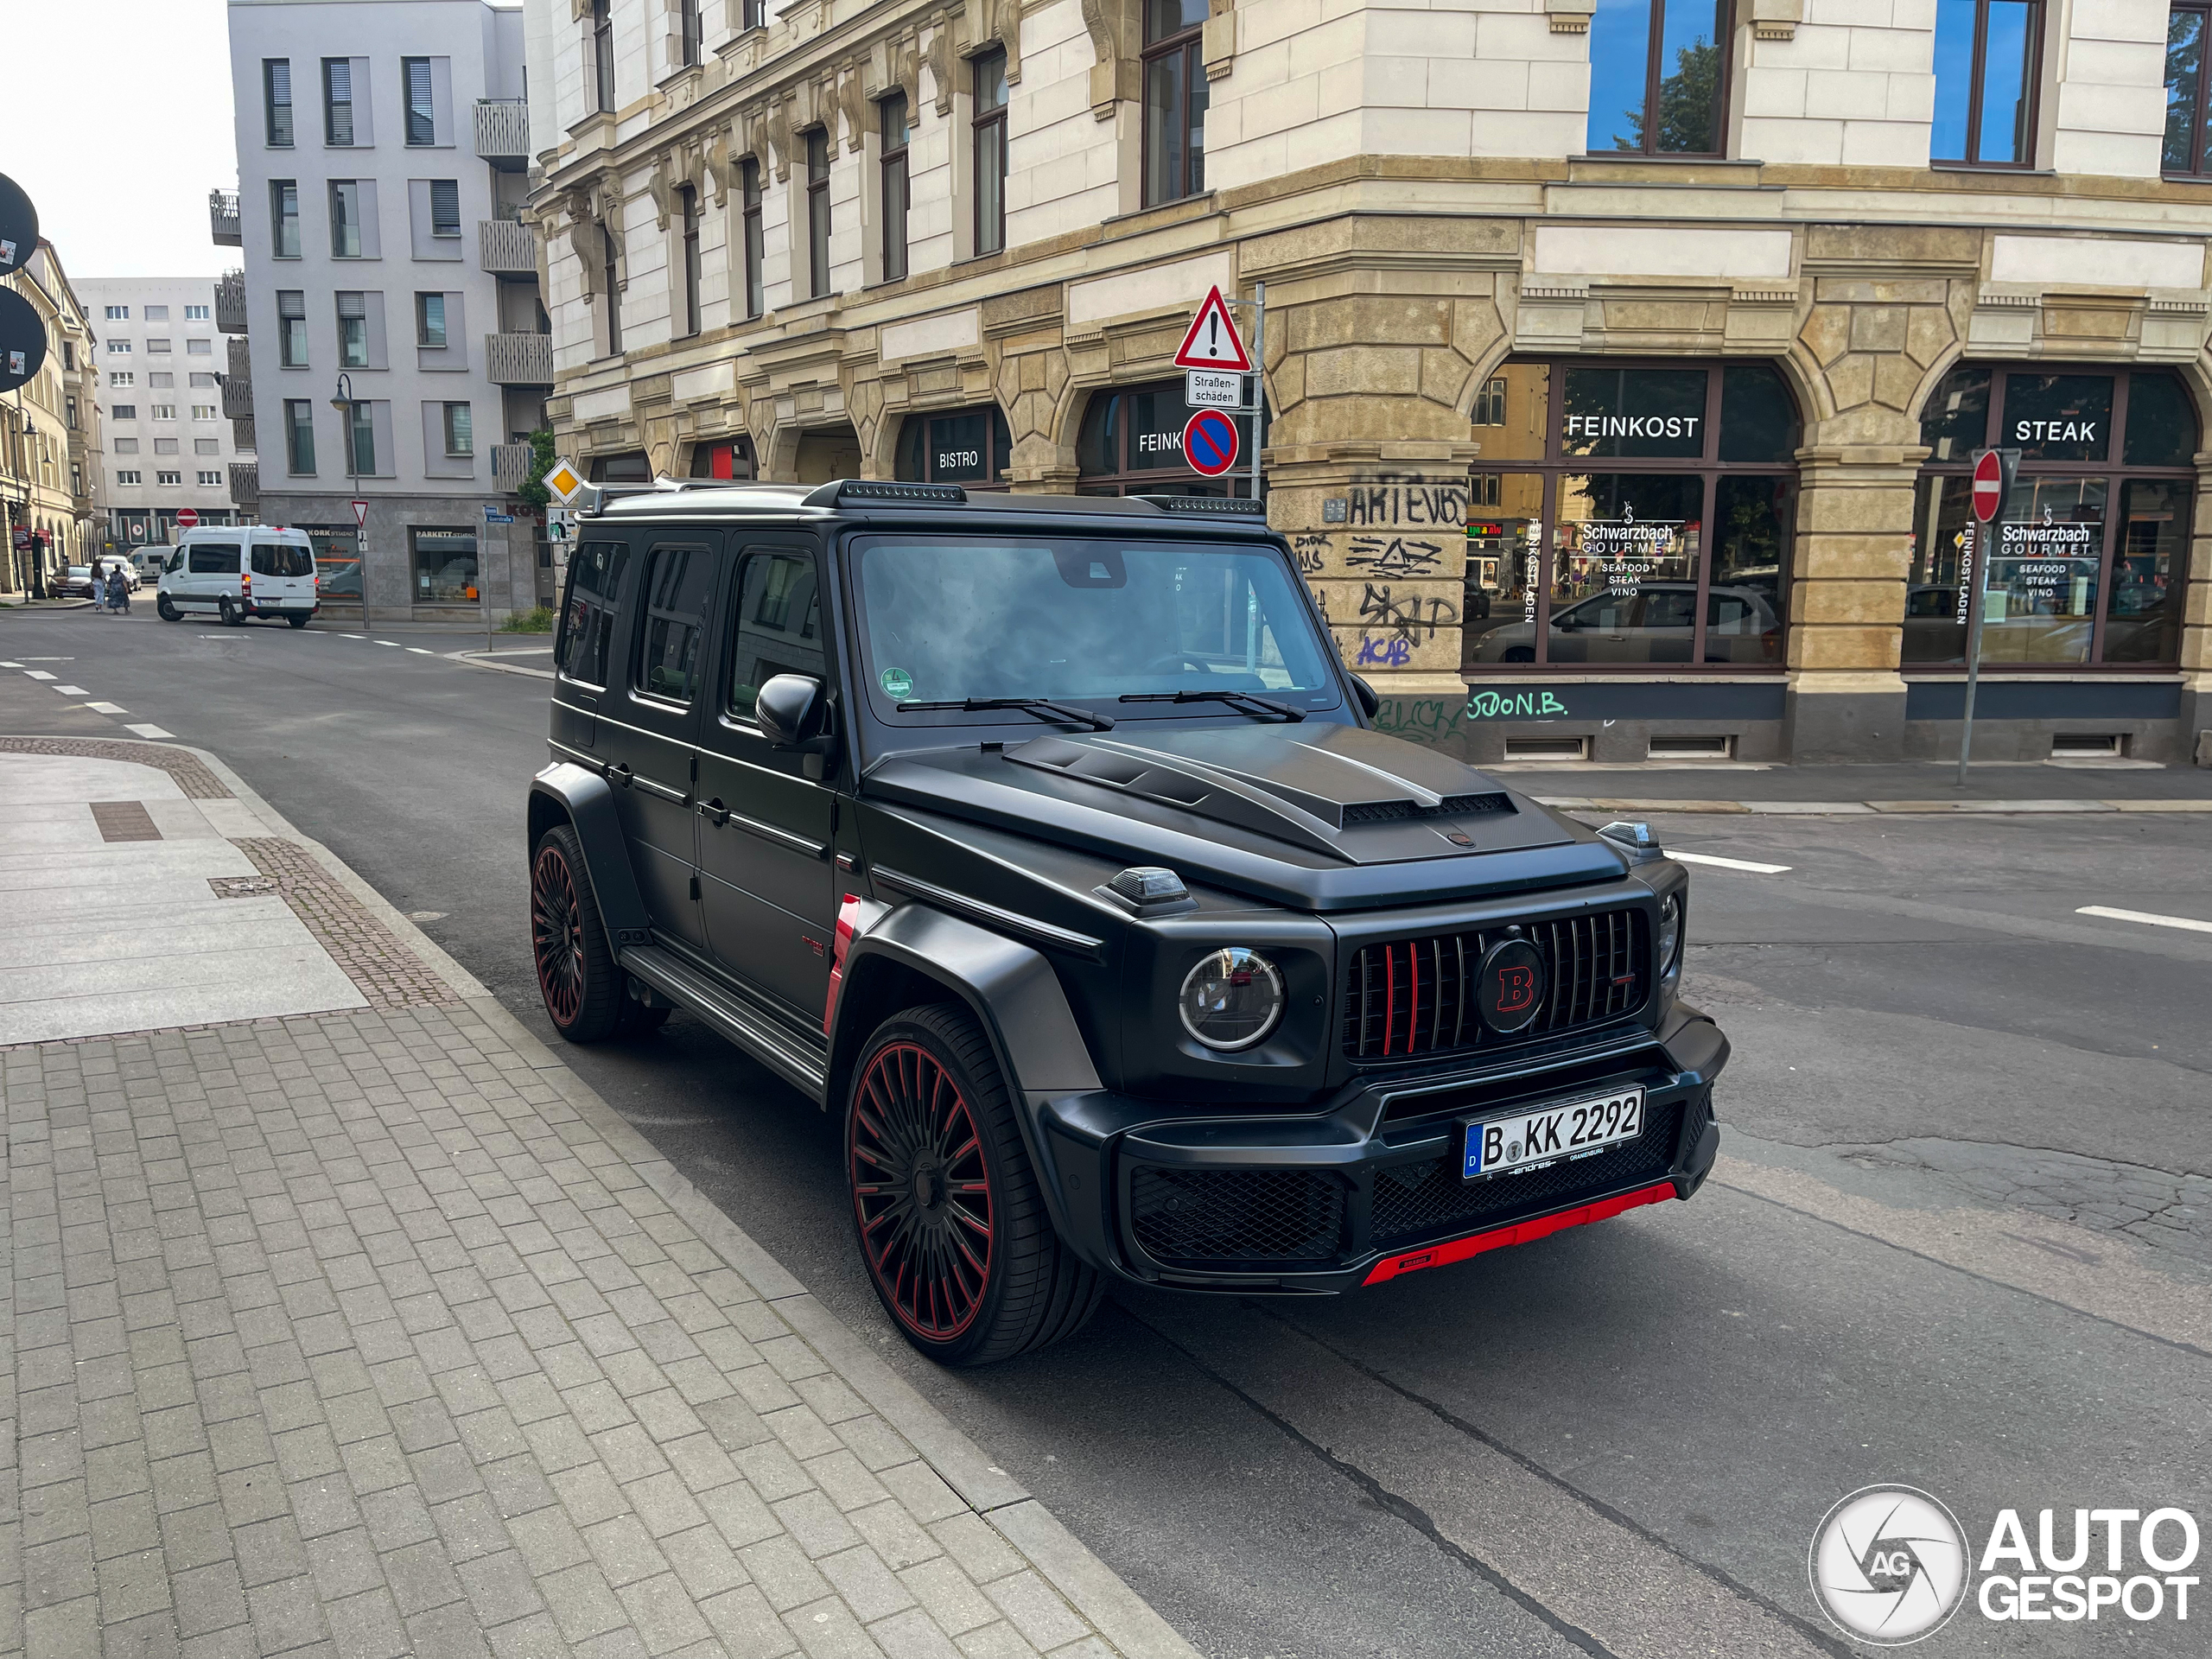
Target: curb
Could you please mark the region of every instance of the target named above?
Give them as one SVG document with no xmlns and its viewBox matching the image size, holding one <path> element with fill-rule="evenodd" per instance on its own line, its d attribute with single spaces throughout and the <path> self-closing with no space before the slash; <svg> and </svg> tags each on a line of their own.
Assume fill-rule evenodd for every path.
<svg viewBox="0 0 2212 1659">
<path fill-rule="evenodd" d="M 2212 813 L 2212 798 L 2090 799 L 1897 800 L 1818 802 L 1700 799 L 1639 799 L 1618 798 L 1533 797 L 1540 804 L 1560 810 L 1650 813 L 1785 816 L 1997 814 L 2001 815 L 2135 812 Z"/>
<path fill-rule="evenodd" d="M 457 651 L 442 654 L 448 659 L 468 665 L 499 672 L 531 677 L 550 681 L 557 677 L 550 671 L 492 660 L 489 655 L 480 651 Z"/>
<path fill-rule="evenodd" d="M 270 832 L 302 847 L 370 913 L 457 993 L 466 1010 L 517 1051 L 778 1313 L 868 1405 L 895 1429 L 962 1499 L 1127 1659 L 1201 1659 L 1196 1649 L 1023 1487 L 822 1304 L 798 1281 L 455 961 L 326 846 L 299 831 L 217 756 L 192 745 L 151 743 L 190 753 L 206 765 Z"/>
</svg>

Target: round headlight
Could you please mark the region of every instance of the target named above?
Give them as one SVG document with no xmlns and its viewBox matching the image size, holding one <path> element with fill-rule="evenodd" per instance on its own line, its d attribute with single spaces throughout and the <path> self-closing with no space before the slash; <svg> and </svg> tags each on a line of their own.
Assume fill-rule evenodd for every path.
<svg viewBox="0 0 2212 1659">
<path fill-rule="evenodd" d="M 1681 908 L 1679 897 L 1672 893 L 1662 898 L 1661 905 L 1657 956 L 1662 977 L 1674 972 L 1680 966 L 1678 957 L 1681 939 Z"/>
<path fill-rule="evenodd" d="M 1252 950 L 1229 947 L 1201 958 L 1186 976 L 1179 995 L 1179 1013 L 1184 1027 L 1196 1040 L 1215 1050 L 1233 1051 L 1249 1047 L 1264 1039 L 1278 1022 L 1286 1001 L 1282 976 L 1273 963 Z"/>
</svg>

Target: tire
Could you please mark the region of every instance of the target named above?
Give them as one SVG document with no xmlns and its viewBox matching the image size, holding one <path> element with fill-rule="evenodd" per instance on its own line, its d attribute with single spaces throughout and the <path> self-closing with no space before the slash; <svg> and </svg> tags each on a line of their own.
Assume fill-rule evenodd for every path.
<svg viewBox="0 0 2212 1659">
<path fill-rule="evenodd" d="M 616 1031 L 626 1001 L 624 975 L 616 964 L 589 884 L 579 838 L 572 827 L 563 823 L 548 830 L 537 842 L 531 861 L 531 943 L 542 995 L 550 1020 L 564 1039 L 582 1045 L 602 1041 Z"/>
<path fill-rule="evenodd" d="M 296 613 L 287 616 L 286 620 L 289 626 L 296 630 L 303 629 L 307 625 L 309 619 L 306 614 Z"/>
<path fill-rule="evenodd" d="M 1048 1346 L 1073 1334 L 1088 1320 L 1103 1290 L 1097 1273 L 1076 1257 L 1054 1231 L 1028 1158 L 1002 1075 L 983 1035 L 964 1011 L 930 1005 L 906 1009 L 877 1028 L 854 1068 L 845 1107 L 844 1147 L 856 1239 L 881 1303 L 901 1333 L 919 1352 L 948 1367 L 979 1367 Z"/>
<path fill-rule="evenodd" d="M 1535 652 L 1532 646 L 1515 646 L 1508 649 L 1502 653 L 1499 661 L 1506 663 L 1533 663 L 1535 659 Z"/>
<path fill-rule="evenodd" d="M 156 612 L 162 620 L 170 622 L 182 621 L 182 613 L 176 608 L 168 594 L 165 593 L 158 595 L 156 601 Z"/>
<path fill-rule="evenodd" d="M 224 626 L 230 627 L 240 626 L 243 619 L 236 604 L 229 595 L 221 595 L 218 601 L 218 609 L 219 620 Z"/>
</svg>

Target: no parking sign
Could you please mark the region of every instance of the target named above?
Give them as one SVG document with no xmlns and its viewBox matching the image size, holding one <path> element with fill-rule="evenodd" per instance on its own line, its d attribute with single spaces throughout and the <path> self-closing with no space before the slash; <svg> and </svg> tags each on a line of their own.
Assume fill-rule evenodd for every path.
<svg viewBox="0 0 2212 1659">
<path fill-rule="evenodd" d="M 1183 431 L 1182 448 L 1185 459 L 1192 468 L 1205 476 L 1217 476 L 1228 471 L 1236 461 L 1239 448 L 1238 434 L 1234 422 L 1217 410 L 1200 410 L 1190 417 Z"/>
</svg>

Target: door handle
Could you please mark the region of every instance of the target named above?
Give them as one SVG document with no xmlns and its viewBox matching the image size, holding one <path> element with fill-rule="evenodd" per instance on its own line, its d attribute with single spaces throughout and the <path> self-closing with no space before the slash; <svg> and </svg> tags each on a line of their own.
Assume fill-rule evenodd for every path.
<svg viewBox="0 0 2212 1659">
<path fill-rule="evenodd" d="M 710 818 L 716 828 L 726 826 L 730 819 L 731 812 L 717 797 L 711 800 L 700 804 L 698 810 L 702 816 Z"/>
<path fill-rule="evenodd" d="M 633 778 L 632 770 L 627 762 L 610 766 L 607 770 L 607 779 L 625 788 L 630 787 Z"/>
</svg>

